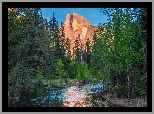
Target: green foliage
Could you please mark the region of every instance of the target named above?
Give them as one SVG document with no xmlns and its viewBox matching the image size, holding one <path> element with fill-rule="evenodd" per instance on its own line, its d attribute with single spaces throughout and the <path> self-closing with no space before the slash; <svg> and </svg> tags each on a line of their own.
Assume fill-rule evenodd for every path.
<svg viewBox="0 0 154 114">
<path fill-rule="evenodd" d="M 21 91 L 25 91 L 25 89 L 29 89 L 33 87 L 33 82 L 38 82 L 39 80 L 42 84 L 43 77 L 46 76 L 47 71 L 52 71 L 47 75 L 50 75 L 53 70 L 48 68 L 52 67 L 51 63 L 53 62 L 51 58 L 55 59 L 54 58 L 50 52 L 51 52 L 50 45 L 50 38 L 49 38 L 44 30 L 43 25 L 43 21 L 42 19 L 40 10 L 35 8 L 19 8 L 20 10 L 20 14 L 21 18 L 17 19 L 16 16 L 15 12 L 11 12 L 8 16 L 8 50 L 8 89 L 12 87 L 13 91 L 17 91 L 20 96 L 21 92 Z"/>
<path fill-rule="evenodd" d="M 107 72 L 106 71 L 101 69 L 100 71 L 99 69 L 98 76 L 99 77 L 101 78 L 99 79 L 105 79 L 107 76 Z"/>
<path fill-rule="evenodd" d="M 64 65 L 61 59 L 58 59 L 56 64 L 55 67 L 55 72 L 56 76 L 59 76 L 57 77 L 62 76 L 64 75 Z"/>
<path fill-rule="evenodd" d="M 148 94 L 143 90 L 141 90 L 140 93 L 141 96 L 146 96 Z"/>
<path fill-rule="evenodd" d="M 98 82 L 98 79 L 94 78 L 92 80 L 92 84 L 94 84 Z"/>
<path fill-rule="evenodd" d="M 21 25 L 22 21 L 21 19 L 17 19 L 17 15 L 16 15 L 15 11 L 13 11 L 9 13 L 8 16 L 8 71 L 10 71 L 15 65 L 16 67 L 17 62 L 19 57 L 18 58 L 19 45 L 22 39 L 21 34 Z"/>
<path fill-rule="evenodd" d="M 20 40 L 21 42 L 21 19 L 17 19 L 16 13 L 14 11 L 8 14 L 8 42 L 9 46 L 8 44 L 8 49 L 11 50 L 16 49 L 19 42 Z"/>
<path fill-rule="evenodd" d="M 77 73 L 77 74 L 76 78 L 79 80 L 83 80 L 84 78 L 84 73 L 83 75 L 84 71 L 83 66 L 82 64 L 78 64 Z"/>
<path fill-rule="evenodd" d="M 141 8 L 139 16 L 137 21 L 134 21 L 132 16 L 134 12 L 128 8 L 109 8 L 105 9 L 104 7 L 103 12 L 103 13 L 109 17 L 109 22 L 105 24 L 101 25 L 99 25 L 99 29 L 97 33 L 100 37 L 95 40 L 95 45 L 93 46 L 91 60 L 91 71 L 93 75 L 93 79 L 99 80 L 101 79 L 105 79 L 107 81 L 103 83 L 109 83 L 111 80 L 111 85 L 113 89 L 118 90 L 120 95 L 125 97 L 128 92 L 127 96 L 131 96 L 129 94 L 132 93 L 132 97 L 137 96 L 141 93 L 142 90 L 146 91 L 146 64 L 147 53 L 146 44 L 146 40 L 142 37 L 146 37 L 146 35 L 142 36 L 144 34 L 140 31 L 144 31 L 146 30 L 146 20 L 144 21 L 140 21 L 142 16 L 144 17 L 146 14 L 146 9 Z M 132 82 L 131 85 L 128 85 L 129 81 Z M 145 25 L 141 25 L 140 23 L 144 23 Z M 104 33 L 104 28 L 106 28 L 106 30 Z M 145 74 L 143 77 L 142 73 Z M 96 39 L 96 35 L 95 34 L 95 39 Z M 127 89 L 123 89 L 126 87 Z M 131 90 L 129 89 L 128 88 L 131 88 Z M 144 27 L 144 29 L 141 28 Z M 117 84 L 120 83 L 120 85 Z M 144 16 L 142 15 L 145 14 Z M 143 60 L 142 62 L 140 61 Z"/>
<path fill-rule="evenodd" d="M 32 89 L 31 88 L 29 92 L 31 93 L 34 93 L 34 90 Z"/>
<path fill-rule="evenodd" d="M 43 77 L 44 76 L 40 73 L 37 73 L 36 76 L 38 81 L 42 83 Z"/>
<path fill-rule="evenodd" d="M 77 73 L 77 77 L 76 75 L 77 80 L 81 80 L 79 81 L 84 80 L 88 80 L 86 81 L 91 80 L 90 70 L 89 72 L 88 67 L 88 66 L 89 65 L 80 63 L 79 65 L 78 63 Z"/>
<path fill-rule="evenodd" d="M 25 67 L 24 68 L 21 64 L 21 66 L 15 67 L 8 73 L 8 89 L 11 88 L 13 88 L 13 91 L 17 91 L 20 95 L 21 91 L 23 91 L 28 88 L 31 88 L 32 86 L 32 81 L 30 76 L 34 73 L 33 72 Z"/>
<path fill-rule="evenodd" d="M 64 69 L 64 65 L 61 59 L 58 59 L 56 64 L 55 65 L 55 74 L 57 77 L 55 78 L 59 78 L 59 83 L 60 85 L 62 81 L 62 77 L 63 79 L 65 74 L 63 73 L 65 73 Z"/>
<path fill-rule="evenodd" d="M 64 68 L 65 72 L 63 73 L 67 73 L 63 75 L 66 77 L 74 77 L 72 76 L 76 77 L 73 75 L 73 69 L 74 71 L 73 66 L 73 64 L 71 64 L 71 56 L 69 55 L 65 56 L 64 57 L 62 60 L 64 64 Z"/>
<path fill-rule="evenodd" d="M 57 79 L 60 77 L 56 76 L 54 77 Z"/>
<path fill-rule="evenodd" d="M 69 78 L 68 81 L 67 86 L 70 87 L 73 85 L 71 80 Z"/>
<path fill-rule="evenodd" d="M 120 84 L 116 84 L 112 89 L 113 92 L 115 90 L 118 91 L 120 90 Z"/>
</svg>

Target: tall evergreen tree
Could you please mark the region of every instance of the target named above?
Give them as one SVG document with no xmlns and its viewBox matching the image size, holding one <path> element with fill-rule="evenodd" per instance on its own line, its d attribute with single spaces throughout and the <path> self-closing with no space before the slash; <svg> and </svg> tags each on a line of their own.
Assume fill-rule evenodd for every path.
<svg viewBox="0 0 154 114">
<path fill-rule="evenodd" d="M 100 38 L 98 38 L 96 43 L 93 48 L 91 63 L 92 69 L 93 74 L 97 74 L 97 70 L 98 71 L 102 69 L 102 72 L 100 71 L 102 75 L 99 75 L 99 74 L 94 77 L 99 79 L 102 78 L 103 74 L 107 78 L 108 82 L 111 81 L 112 87 L 113 89 L 117 89 L 119 93 L 120 96 L 126 97 L 130 98 L 133 93 L 135 97 L 134 91 L 138 92 L 138 94 L 142 93 L 146 90 L 142 88 L 144 87 L 140 85 L 142 83 L 135 83 L 138 81 L 143 82 L 145 85 L 145 82 L 141 81 L 142 77 L 146 77 L 146 74 L 145 76 L 141 76 L 140 72 L 138 71 L 140 70 L 144 67 L 137 67 L 139 63 L 142 58 L 141 53 L 139 49 L 144 46 L 143 40 L 138 40 L 139 37 L 140 38 L 141 38 L 139 30 L 140 30 L 140 27 L 135 24 L 132 15 L 131 10 L 128 8 L 125 9 L 121 8 L 117 8 L 113 9 L 109 9 L 102 11 L 106 14 L 109 15 L 109 20 L 108 24 L 102 26 L 107 29 L 106 30 L 104 34 L 103 31 L 103 27 L 101 30 L 101 26 L 99 27 L 100 31 Z M 94 63 L 95 65 L 97 60 L 98 64 L 94 66 Z M 139 42 L 140 46 L 135 43 Z M 134 71 L 134 67 L 135 69 L 139 68 L 139 69 Z M 139 35 L 138 36 L 138 38 L 136 36 L 135 34 Z"/>
<path fill-rule="evenodd" d="M 22 39 L 21 36 L 21 26 L 22 20 L 20 17 L 19 19 L 16 11 L 16 9 L 9 9 L 7 10 L 12 10 L 8 12 L 8 71 L 9 73 L 11 69 L 17 65 L 18 57 L 17 51 L 20 43 Z"/>
</svg>

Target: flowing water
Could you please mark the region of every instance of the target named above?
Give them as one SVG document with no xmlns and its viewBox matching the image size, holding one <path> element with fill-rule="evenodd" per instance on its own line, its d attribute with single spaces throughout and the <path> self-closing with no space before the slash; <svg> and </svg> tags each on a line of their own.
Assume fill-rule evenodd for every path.
<svg viewBox="0 0 154 114">
<path fill-rule="evenodd" d="M 29 94 L 25 96 L 23 107 L 118 107 L 118 106 L 110 104 L 101 97 L 98 93 L 102 90 L 103 86 L 102 82 L 99 82 L 95 84 L 88 84 L 81 86 L 74 86 L 61 89 L 57 88 L 52 88 L 46 89 L 43 87 L 36 88 L 33 94 Z"/>
</svg>

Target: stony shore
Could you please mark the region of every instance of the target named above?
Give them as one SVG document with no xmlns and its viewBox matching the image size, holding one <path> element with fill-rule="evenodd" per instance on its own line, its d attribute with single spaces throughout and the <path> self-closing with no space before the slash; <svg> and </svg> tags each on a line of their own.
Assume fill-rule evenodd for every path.
<svg viewBox="0 0 154 114">
<path fill-rule="evenodd" d="M 102 97 L 106 99 L 106 101 L 112 104 L 121 106 L 122 107 L 147 107 L 147 100 L 142 98 L 138 99 L 134 99 L 124 98 L 120 98 L 116 97 L 116 94 L 115 94 L 111 97 L 109 97 L 109 94 L 105 94 L 107 95 L 102 95 Z"/>
</svg>

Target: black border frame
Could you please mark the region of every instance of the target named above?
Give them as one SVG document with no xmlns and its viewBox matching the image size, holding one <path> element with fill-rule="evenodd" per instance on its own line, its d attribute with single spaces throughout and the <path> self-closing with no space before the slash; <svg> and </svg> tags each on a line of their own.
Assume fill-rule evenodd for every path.
<svg viewBox="0 0 154 114">
<path fill-rule="evenodd" d="M 149 49 L 152 49 L 152 2 L 2 2 L 2 49 L 2 96 L 2 112 L 152 112 L 152 60 L 151 56 L 152 58 L 151 50 Z M 148 19 L 147 23 L 148 27 L 148 39 L 147 43 L 148 51 L 148 77 L 148 83 L 147 87 L 148 87 L 147 107 L 122 107 L 122 110 L 121 107 L 107 107 L 101 108 L 97 107 L 93 107 L 87 108 L 89 107 L 80 108 L 68 107 L 70 108 L 64 107 L 55 107 L 49 108 L 41 107 L 8 107 L 7 100 L 8 102 L 7 93 L 8 95 L 7 86 L 8 79 L 6 75 L 7 73 L 8 75 L 7 70 L 6 61 L 7 55 L 6 48 L 7 50 L 7 45 L 6 45 L 8 41 L 7 42 L 8 27 L 6 26 L 7 24 L 8 8 L 10 8 L 11 7 L 19 7 L 28 8 L 32 7 L 49 8 L 112 8 L 119 7 L 128 8 L 126 7 L 135 8 L 147 8 L 148 10 L 148 15 L 147 13 Z M 61 6 L 61 3 L 63 7 L 59 7 Z M 35 7 L 34 5 L 35 3 Z"/>
</svg>

